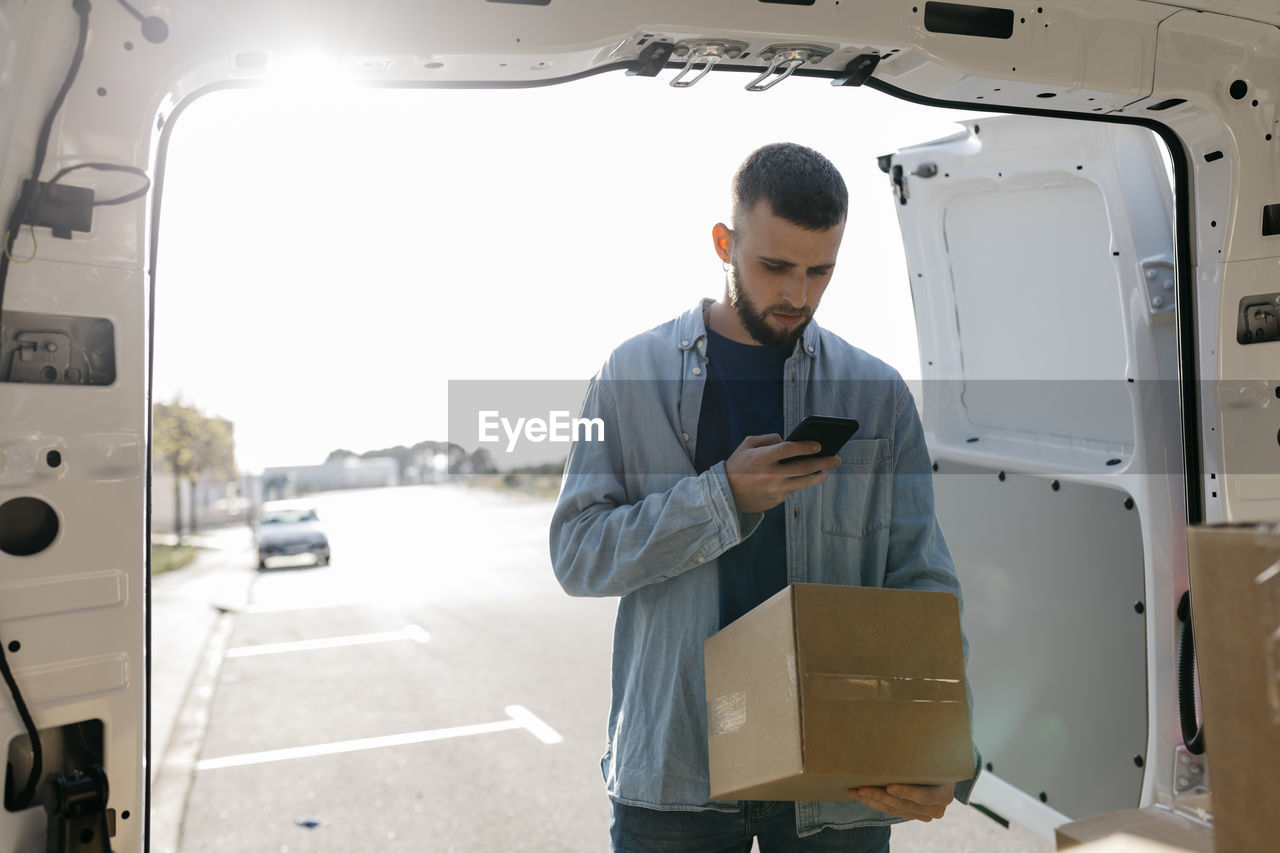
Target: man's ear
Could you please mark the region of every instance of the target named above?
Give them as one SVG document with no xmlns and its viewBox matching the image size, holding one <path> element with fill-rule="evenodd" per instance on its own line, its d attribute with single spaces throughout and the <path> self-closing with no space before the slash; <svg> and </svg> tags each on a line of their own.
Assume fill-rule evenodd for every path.
<svg viewBox="0 0 1280 853">
<path fill-rule="evenodd" d="M 727 263 L 731 261 L 731 253 L 733 242 L 733 232 L 723 223 L 717 223 L 713 228 L 712 236 L 716 253 L 722 262 Z"/>
</svg>

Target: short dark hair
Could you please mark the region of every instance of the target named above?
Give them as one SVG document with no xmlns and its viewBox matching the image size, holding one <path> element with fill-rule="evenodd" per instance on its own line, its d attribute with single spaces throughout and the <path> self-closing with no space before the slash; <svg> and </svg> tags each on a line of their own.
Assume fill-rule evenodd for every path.
<svg viewBox="0 0 1280 853">
<path fill-rule="evenodd" d="M 736 220 L 763 198 L 768 201 L 774 215 L 809 230 L 825 230 L 835 227 L 846 219 L 848 207 L 848 193 L 844 180 L 834 165 L 825 157 L 813 149 L 793 143 L 774 143 L 760 148 L 750 154 L 735 173 L 733 184 L 734 216 Z"/>
</svg>

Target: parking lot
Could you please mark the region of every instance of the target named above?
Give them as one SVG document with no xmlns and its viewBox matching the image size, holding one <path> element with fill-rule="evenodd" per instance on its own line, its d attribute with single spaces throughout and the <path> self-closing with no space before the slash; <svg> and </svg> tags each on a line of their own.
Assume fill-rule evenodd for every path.
<svg viewBox="0 0 1280 853">
<path fill-rule="evenodd" d="M 224 532 L 186 581 L 160 578 L 154 591 L 156 680 L 164 678 L 161 660 L 200 639 L 185 689 L 155 685 L 154 697 L 179 696 L 170 739 L 154 734 L 162 753 L 154 793 L 152 850 L 163 851 L 591 851 L 606 849 L 609 808 L 599 773 L 609 696 L 609 659 L 615 600 L 569 599 L 552 576 L 545 541 L 552 502 L 462 486 L 428 486 L 322 495 L 316 499 L 334 550 L 331 566 L 294 565 L 258 572 L 248 529 Z M 1020 831 L 1008 832 L 970 809 L 955 805 L 944 821 L 896 829 L 894 850 L 1046 850 L 1052 847 Z M 166 726 L 163 709 L 157 707 L 156 727 Z M 197 600 L 177 594 L 185 582 Z"/>
<path fill-rule="evenodd" d="M 596 849 L 608 826 L 598 767 L 608 703 L 608 654 L 614 602 L 574 600 L 563 595 L 550 573 L 545 544 L 547 503 L 478 490 L 425 488 L 333 494 L 319 499 L 335 554 L 331 567 L 299 565 L 258 572 L 247 530 L 239 547 L 220 552 L 226 571 L 246 580 L 243 601 L 234 602 L 234 583 L 216 587 L 226 612 L 213 622 L 204 674 L 197 671 L 172 743 L 178 752 L 201 724 L 177 850 Z M 503 525 L 500 548 L 484 519 Z M 170 780 L 158 783 L 157 808 Z"/>
</svg>

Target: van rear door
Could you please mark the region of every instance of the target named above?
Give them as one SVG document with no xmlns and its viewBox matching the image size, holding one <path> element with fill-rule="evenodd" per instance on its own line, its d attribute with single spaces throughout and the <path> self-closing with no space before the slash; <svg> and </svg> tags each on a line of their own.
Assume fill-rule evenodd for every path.
<svg viewBox="0 0 1280 853">
<path fill-rule="evenodd" d="M 1006 115 L 966 122 L 959 134 L 882 157 L 902 227 L 921 351 L 920 406 L 935 464 L 936 509 L 962 581 L 975 707 L 975 738 L 987 766 L 973 800 L 1047 835 L 1064 819 L 1150 804 L 1171 782 L 1179 744 L 1173 661 L 1176 599 L 1186 587 L 1182 446 L 1176 337 L 1173 202 L 1170 178 L 1156 134 L 1135 126 Z"/>
</svg>

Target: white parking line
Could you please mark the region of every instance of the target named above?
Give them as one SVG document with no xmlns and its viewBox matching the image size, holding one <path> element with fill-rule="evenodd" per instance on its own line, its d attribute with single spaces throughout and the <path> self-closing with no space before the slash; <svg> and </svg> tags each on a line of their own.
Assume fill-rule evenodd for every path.
<svg viewBox="0 0 1280 853">
<path fill-rule="evenodd" d="M 230 648 L 226 654 L 227 658 L 263 655 L 360 645 L 405 640 L 413 640 L 420 643 L 427 643 L 430 639 L 429 634 L 419 626 L 411 625 L 397 631 L 385 632 L 286 642 L 263 644 Z"/>
<path fill-rule="evenodd" d="M 238 606 L 227 604 L 213 604 L 216 609 L 228 610 L 242 614 L 267 614 L 282 613 L 321 609 L 345 608 L 355 606 L 378 606 L 379 602 L 372 599 L 365 600 L 353 599 L 351 600 L 317 601 L 308 603 L 258 604 Z"/>
<path fill-rule="evenodd" d="M 526 708 L 520 705 L 510 705 L 504 709 L 508 716 L 522 725 L 544 743 L 549 744 L 555 744 L 563 741 L 563 737 L 543 721 Z"/>
<path fill-rule="evenodd" d="M 510 719 L 497 722 L 368 738 L 243 754 L 203 760 L 196 763 L 196 770 L 208 770 L 343 753 L 426 742 L 524 728 L 546 744 L 562 743 L 563 737 L 529 710 L 519 705 L 512 705 L 505 708 Z"/>
</svg>

